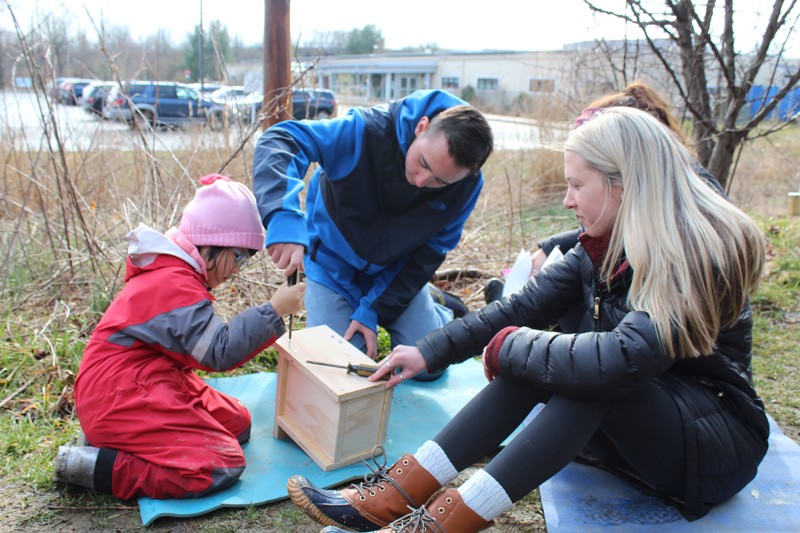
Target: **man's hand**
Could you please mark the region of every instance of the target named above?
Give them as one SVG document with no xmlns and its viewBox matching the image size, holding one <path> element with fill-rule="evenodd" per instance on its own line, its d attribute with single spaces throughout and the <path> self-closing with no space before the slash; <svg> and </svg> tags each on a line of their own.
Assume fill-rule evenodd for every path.
<svg viewBox="0 0 800 533">
<path fill-rule="evenodd" d="M 355 333 L 361 333 L 365 340 L 367 351 L 366 355 L 373 360 L 377 357 L 377 332 L 355 320 L 352 320 L 348 328 L 343 337 L 345 340 L 349 341 Z"/>
<path fill-rule="evenodd" d="M 297 270 L 304 271 L 303 260 L 305 249 L 303 245 L 292 243 L 278 243 L 269 246 L 266 250 L 279 269 L 284 269 L 284 276 L 287 277 Z"/>
<path fill-rule="evenodd" d="M 391 388 L 408 379 L 412 378 L 424 370 L 427 370 L 427 365 L 419 349 L 413 346 L 398 345 L 393 350 L 385 359 L 379 369 L 373 375 L 368 378 L 371 381 L 377 381 L 389 373 L 393 373 L 387 384 L 387 388 Z M 400 368 L 401 372 L 394 374 L 395 368 Z"/>
</svg>

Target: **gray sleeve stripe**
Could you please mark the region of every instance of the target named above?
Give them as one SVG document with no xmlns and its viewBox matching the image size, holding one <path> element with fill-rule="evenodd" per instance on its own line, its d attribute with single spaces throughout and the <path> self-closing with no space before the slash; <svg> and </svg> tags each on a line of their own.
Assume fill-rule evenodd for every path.
<svg viewBox="0 0 800 533">
<path fill-rule="evenodd" d="M 190 348 L 205 330 L 215 314 L 210 300 L 203 300 L 197 303 L 173 309 L 169 311 L 155 315 L 144 322 L 129 325 L 113 333 L 107 338 L 108 342 L 129 348 L 137 342 L 160 346 L 169 351 L 182 354 L 190 354 Z"/>
<path fill-rule="evenodd" d="M 211 319 L 208 325 L 200 338 L 192 350 L 190 355 L 197 361 L 202 364 L 206 355 L 213 343 L 216 334 L 225 324 L 221 318 L 215 314 Z"/>
</svg>

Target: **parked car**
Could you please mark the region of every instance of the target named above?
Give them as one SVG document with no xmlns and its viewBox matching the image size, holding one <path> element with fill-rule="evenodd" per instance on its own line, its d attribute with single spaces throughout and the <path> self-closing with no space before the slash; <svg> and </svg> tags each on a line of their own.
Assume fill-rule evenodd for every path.
<svg viewBox="0 0 800 533">
<path fill-rule="evenodd" d="M 98 115 L 102 117 L 103 113 L 103 108 L 106 97 L 115 84 L 112 82 L 100 81 L 96 81 L 87 85 L 82 91 L 81 104 L 82 108 L 87 112 Z"/>
<path fill-rule="evenodd" d="M 295 89 L 292 93 L 292 114 L 295 119 L 326 119 L 336 115 L 336 100 L 333 92 L 325 89 Z"/>
<path fill-rule="evenodd" d="M 293 89 L 292 94 L 292 119 L 325 119 L 335 116 L 337 112 L 337 105 L 335 95 L 332 91 L 325 89 Z M 255 92 L 241 99 L 239 107 L 241 118 L 246 123 L 255 120 L 263 105 L 263 95 L 259 92 Z"/>
<path fill-rule="evenodd" d="M 226 86 L 222 84 L 217 82 L 205 82 L 202 84 L 198 82 L 193 83 L 187 85 L 200 95 L 207 97 L 212 93 Z"/>
<path fill-rule="evenodd" d="M 229 120 L 242 120 L 243 115 L 249 114 L 248 109 L 250 105 L 250 98 L 251 92 L 246 90 L 243 86 L 223 86 L 209 94 L 208 98 L 215 103 L 224 108 L 226 115 Z"/>
<path fill-rule="evenodd" d="M 228 105 L 235 106 L 252 92 L 246 90 L 243 86 L 224 86 L 210 93 L 208 97 L 213 101 L 221 105 Z"/>
<path fill-rule="evenodd" d="M 57 93 L 57 101 L 64 104 L 71 105 L 77 105 L 81 97 L 85 87 L 94 81 L 90 79 L 71 78 L 67 78 L 59 85 Z"/>
<path fill-rule="evenodd" d="M 125 84 L 124 90 L 118 86 L 113 88 L 106 99 L 103 110 L 103 117 L 130 123 L 136 121 L 149 124 L 154 127 L 161 126 L 175 127 L 193 123 L 208 125 L 215 127 L 220 124 L 224 108 L 208 99 L 202 98 L 193 90 L 185 84 L 170 82 L 135 81 Z M 127 93 L 128 99 L 124 98 Z"/>
<path fill-rule="evenodd" d="M 52 80 L 52 84 L 48 88 L 49 92 L 48 93 L 51 98 L 57 102 L 59 97 L 59 93 L 61 85 L 72 78 L 62 77 L 57 77 Z"/>
<path fill-rule="evenodd" d="M 239 119 L 245 124 L 249 124 L 255 122 L 262 107 L 264 98 L 262 92 L 255 91 L 239 99 L 236 111 Z"/>
</svg>

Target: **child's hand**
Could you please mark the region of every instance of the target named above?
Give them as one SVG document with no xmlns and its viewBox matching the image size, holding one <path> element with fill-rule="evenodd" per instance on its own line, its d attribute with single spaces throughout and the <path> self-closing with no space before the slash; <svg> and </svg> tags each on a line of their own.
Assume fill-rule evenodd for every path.
<svg viewBox="0 0 800 533">
<path fill-rule="evenodd" d="M 277 289 L 270 300 L 270 302 L 276 313 L 280 316 L 291 314 L 295 314 L 302 310 L 304 305 L 304 297 L 306 285 L 304 282 L 300 282 L 295 285 L 291 286 L 284 284 Z"/>
</svg>

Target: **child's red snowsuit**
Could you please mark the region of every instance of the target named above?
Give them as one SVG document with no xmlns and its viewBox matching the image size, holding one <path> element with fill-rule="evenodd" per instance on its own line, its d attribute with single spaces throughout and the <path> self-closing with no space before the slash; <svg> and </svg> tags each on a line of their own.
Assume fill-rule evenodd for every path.
<svg viewBox="0 0 800 533">
<path fill-rule="evenodd" d="M 226 323 L 214 313 L 213 298 L 204 284 L 205 270 L 196 249 L 174 230 L 169 231 L 169 238 L 142 225 L 132 232 L 124 287 L 106 311 L 86 347 L 75 384 L 75 398 L 78 417 L 89 444 L 102 449 L 95 470 L 95 484 L 103 485 L 119 498 L 127 499 L 137 497 L 172 498 L 194 497 L 229 486 L 239 478 L 246 464 L 240 444 L 249 438 L 250 415 L 240 401 L 208 387 L 193 370 L 223 371 L 239 366 L 267 347 L 286 329 L 269 303 L 249 308 Z M 116 450 L 113 464 L 103 464 L 103 449 Z"/>
</svg>

